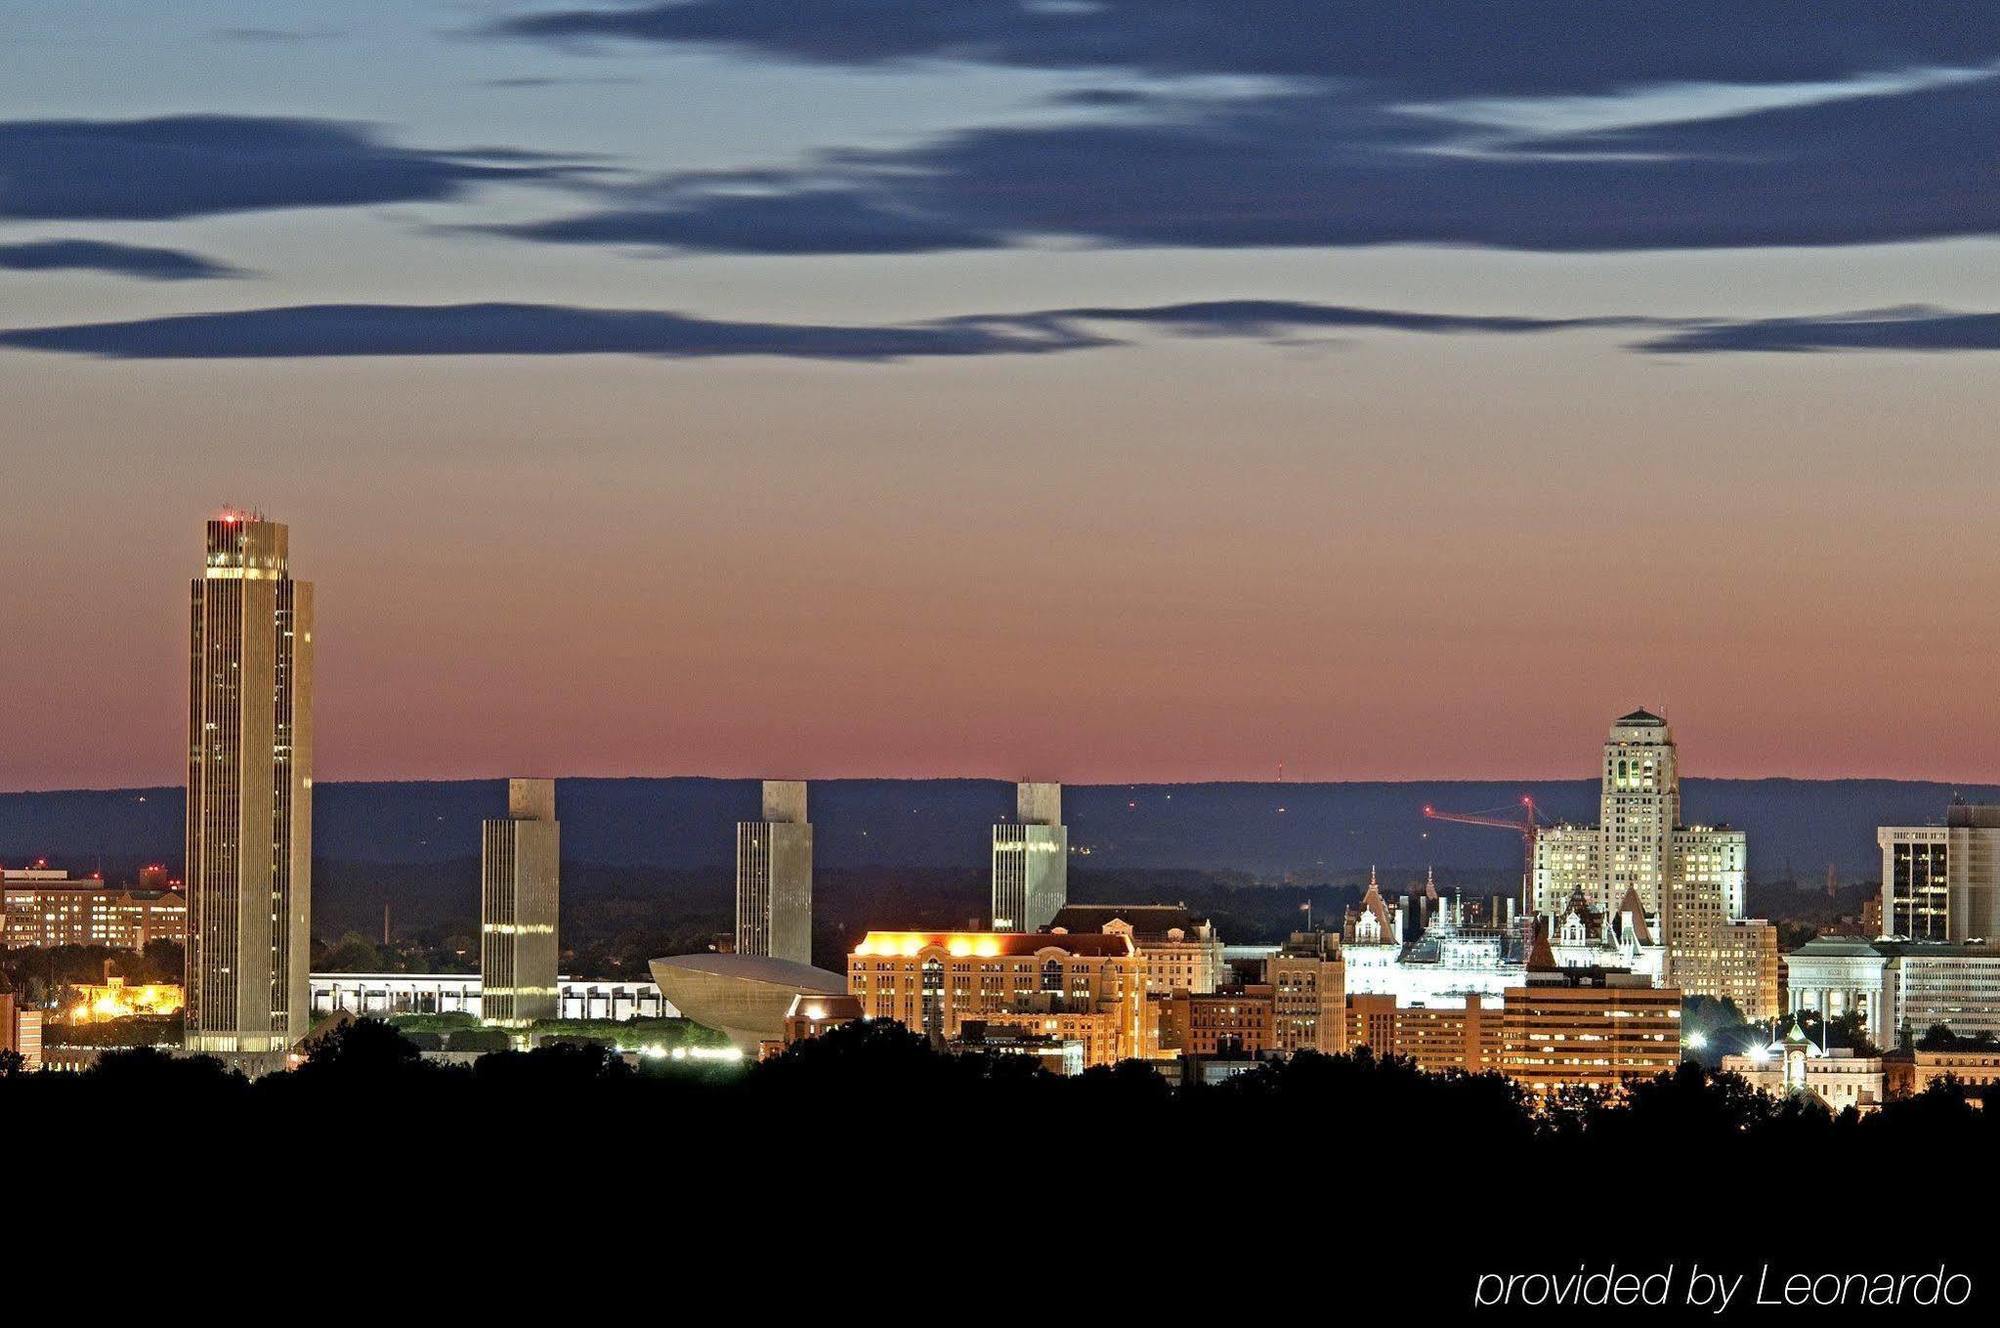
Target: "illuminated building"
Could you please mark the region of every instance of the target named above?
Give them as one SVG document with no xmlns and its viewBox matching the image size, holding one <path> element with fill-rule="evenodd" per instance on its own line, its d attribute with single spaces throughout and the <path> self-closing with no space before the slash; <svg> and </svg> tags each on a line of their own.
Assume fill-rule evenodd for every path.
<svg viewBox="0 0 2000 1328">
<path fill-rule="evenodd" d="M 1285 1056 L 1306 1049 L 1331 1054 L 1347 1050 L 1345 967 L 1338 938 L 1323 932 L 1294 933 L 1283 948 L 1265 963 L 1264 982 L 1272 991 L 1272 1049 Z"/>
<path fill-rule="evenodd" d="M 1160 1003 L 1162 1048 L 1188 1058 L 1260 1058 L 1275 1051 L 1274 1003 L 1271 986 L 1261 983 L 1222 988 L 1208 993 L 1176 991 Z"/>
<path fill-rule="evenodd" d="M 843 994 L 801 994 L 794 996 L 784 1016 L 781 1039 L 762 1044 L 762 1053 L 767 1055 L 801 1041 L 820 1036 L 834 1029 L 863 1020 L 865 1016 L 860 1002 L 854 996 Z"/>
<path fill-rule="evenodd" d="M 1068 832 L 1062 823 L 1062 785 L 1055 783 L 1024 783 L 1017 786 L 1017 820 L 993 826 L 991 923 L 995 932 L 1033 932 L 1047 926 L 1067 901 Z"/>
<path fill-rule="evenodd" d="M 557 935 L 560 850 L 560 828 L 555 815 L 555 782 L 548 779 L 510 779 L 508 818 L 483 821 L 481 874 L 482 888 L 481 964 L 482 1022 L 491 1026 L 519 1028 L 558 1016 Z"/>
<path fill-rule="evenodd" d="M 0 972 L 0 1052 L 14 1053 L 22 1057 L 22 1068 L 30 1072 L 40 1070 L 43 1064 L 42 1045 L 42 1013 L 22 1004 L 12 990 L 4 974 Z"/>
<path fill-rule="evenodd" d="M 1577 896 L 1598 915 L 1628 910 L 1629 900 L 1637 899 L 1637 912 L 1658 921 L 1652 930 L 1665 947 L 1661 979 L 1692 995 L 1761 999 L 1764 958 L 1754 935 L 1727 932 L 1728 924 L 1745 917 L 1748 837 L 1728 827 L 1682 825 L 1677 746 L 1666 720 L 1641 708 L 1614 720 L 1602 752 L 1599 825 L 1560 826 L 1541 831 L 1536 837 L 1532 888 L 1534 912 L 1544 915 L 1560 912 Z"/>
<path fill-rule="evenodd" d="M 4 939 L 6 948 L 51 948 L 59 946 L 100 946 L 138 951 L 154 940 L 185 942 L 188 911 L 184 895 L 172 890 L 108 886 L 100 880 L 71 878 L 66 872 L 41 869 L 8 870 L 0 874 L 0 890 L 4 890 Z"/>
<path fill-rule="evenodd" d="M 811 962 L 813 831 L 807 817 L 807 785 L 802 781 L 764 781 L 762 785 L 762 820 L 737 824 L 735 953 L 771 957 L 799 963 Z"/>
<path fill-rule="evenodd" d="M 1527 983 L 1504 992 L 1501 1059 L 1498 1068 L 1532 1092 L 1542 1094 L 1573 1086 L 1615 1089 L 1673 1071 L 1679 1061 L 1682 993 L 1673 987 L 1656 987 L 1641 975 L 1613 970 L 1557 967 L 1545 937 L 1538 935 L 1527 966 Z"/>
<path fill-rule="evenodd" d="M 1458 1070 L 1475 1073 L 1498 1067 L 1501 1059 L 1504 1011 L 1499 1002 L 1471 993 L 1456 1007 L 1403 1006 L 1392 995 L 1360 994 L 1349 997 L 1347 1016 L 1350 1048 L 1367 1045 L 1376 1056 L 1405 1058 L 1428 1073 Z"/>
<path fill-rule="evenodd" d="M 960 1036 L 947 1042 L 947 1050 L 956 1053 L 1033 1057 L 1048 1073 L 1067 1076 L 1081 1074 L 1089 1063 L 1089 1050 L 1084 1042 L 1054 1032 L 1040 1031 L 1029 1021 L 1015 1020 L 996 1022 L 968 1020 L 962 1024 Z"/>
<path fill-rule="evenodd" d="M 121 978 L 113 977 L 100 984 L 83 984 L 72 987 L 77 999 L 67 1015 L 69 1023 L 95 1023 L 136 1016 L 167 1016 L 180 1012 L 184 1007 L 184 988 L 177 984 L 148 984 L 129 985 Z"/>
<path fill-rule="evenodd" d="M 1088 1065 L 1148 1055 L 1144 965 L 1129 935 L 984 932 L 960 933 L 870 932 L 849 956 L 848 987 L 870 1018 L 894 1019 L 942 1044 L 959 1037 L 965 1020 L 1023 1025 L 1027 1031 L 1083 1042 Z"/>
<path fill-rule="evenodd" d="M 1881 926 L 1887 934 L 1914 940 L 1959 942 L 1975 938 L 2000 939 L 2000 806 L 1955 803 L 1948 807 L 1944 826 L 1878 828 L 1877 837 L 1882 854 Z"/>
<path fill-rule="evenodd" d="M 310 976 L 311 1006 L 315 1020 L 342 1010 L 357 1015 L 430 1014 L 467 1014 L 478 1018 L 483 1012 L 483 982 L 478 974 L 411 974 L 325 973 Z M 680 1013 L 653 981 L 558 978 L 557 1018 L 568 1020 L 623 1020 L 678 1017 Z"/>
<path fill-rule="evenodd" d="M 1835 1113 L 1850 1108 L 1865 1113 L 1879 1109 L 1888 1096 L 1885 1058 L 1858 1054 L 1848 1049 L 1819 1047 L 1795 1024 L 1781 1039 L 1721 1058 L 1720 1070 L 1741 1076 L 1750 1085 L 1772 1095 L 1808 1094 L 1817 1097 Z"/>
<path fill-rule="evenodd" d="M 1857 1014 L 1872 1041 L 1886 1048 L 1920 1036 L 1939 1024 L 1967 1038 L 1986 1031 L 2000 1037 L 2000 946 L 1969 943 L 1932 943 L 1817 936 L 1784 957 L 1790 1010 L 1812 1010 L 1831 1020 Z"/>
<path fill-rule="evenodd" d="M 1148 995 L 1165 996 L 1179 989 L 1199 993 L 1215 991 L 1221 983 L 1224 968 L 1223 945 L 1210 920 L 1193 918 L 1184 905 L 1068 905 L 1058 911 L 1048 929 L 1052 932 L 1090 932 L 1129 934 L 1145 964 Z"/>
<path fill-rule="evenodd" d="M 649 968 L 664 998 L 689 1019 L 725 1034 L 742 1052 L 757 1051 L 764 1042 L 783 1039 L 785 1019 L 799 996 L 821 997 L 847 994 L 849 980 L 841 974 L 775 958 L 732 954 L 700 953 L 653 959 Z"/>
<path fill-rule="evenodd" d="M 1679 985 L 1684 993 L 1731 1001 L 1745 1022 L 1765 1023 L 1781 1015 L 1780 964 L 1777 928 L 1765 920 L 1739 919 L 1717 922 L 1689 942 L 1690 952 L 1679 961 L 1678 970 L 1688 979 Z"/>
<path fill-rule="evenodd" d="M 1350 911 L 1343 929 L 1344 981 L 1349 995 L 1384 995 L 1406 1008 L 1463 1008 L 1473 997 L 1494 1008 L 1508 989 L 1523 984 L 1531 934 L 1528 920 L 1505 926 L 1467 926 L 1464 907 L 1456 897 L 1440 899 L 1430 906 L 1428 924 L 1414 940 L 1403 940 L 1409 908 L 1386 902 L 1372 873 L 1369 887 L 1358 907 Z M 1607 915 L 1595 911 L 1578 890 L 1563 911 L 1535 920 L 1549 937 L 1553 960 L 1560 967 L 1623 969 L 1657 984 L 1663 976 L 1666 952 L 1653 929 L 1657 921 L 1638 912 L 1636 891 L 1628 888 L 1621 908 Z"/>
<path fill-rule="evenodd" d="M 2000 1046 L 1984 1049 L 1930 1050 L 1913 1050 L 1906 1063 L 1907 1077 L 1903 1090 L 1912 1093 L 1922 1092 L 1947 1076 L 1968 1088 L 1968 1098 L 1976 1103 L 1981 1100 L 1981 1092 L 2000 1082 Z"/>
<path fill-rule="evenodd" d="M 1324 933 L 1297 933 L 1262 961 L 1261 982 L 1222 987 L 1207 994 L 1178 989 L 1159 1003 L 1161 1049 L 1189 1057 L 1231 1057 L 1288 1056 L 1305 1049 L 1330 1054 L 1348 1049 L 1345 972 L 1338 939 Z"/>
<path fill-rule="evenodd" d="M 230 512 L 207 523 L 204 572 L 191 583 L 189 725 L 186 844 L 187 960 L 186 1047 L 196 1052 L 262 1054 L 285 1051 L 307 1032 L 312 800 L 313 588 L 289 575 L 287 527 Z"/>
</svg>

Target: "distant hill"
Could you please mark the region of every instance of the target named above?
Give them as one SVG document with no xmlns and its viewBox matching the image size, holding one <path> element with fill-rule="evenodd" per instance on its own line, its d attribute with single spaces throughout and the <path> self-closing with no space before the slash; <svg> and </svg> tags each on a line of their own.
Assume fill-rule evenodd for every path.
<svg viewBox="0 0 2000 1328">
<path fill-rule="evenodd" d="M 1395 870 L 1511 869 L 1518 861 L 1519 841 L 1504 831 L 1426 822 L 1420 812 L 1425 803 L 1458 810 L 1509 809 L 1526 793 L 1556 817 L 1588 821 L 1597 815 L 1594 780 L 1549 782 L 1251 783 L 1071 786 L 1065 794 L 1073 847 L 1090 854 L 1077 865 L 1107 870 L 1179 868 L 1246 873 L 1262 879 L 1331 880 L 1377 864 Z M 1877 876 L 1876 825 L 1938 821 L 1954 792 L 1976 800 L 2000 800 L 2000 788 L 1886 780 L 1692 780 L 1684 784 L 1685 813 L 1694 821 L 1730 823 L 1749 832 L 1752 878 L 1817 880 L 1831 862 L 1848 881 Z M 830 780 L 811 785 L 818 861 L 827 868 L 982 868 L 988 854 L 988 826 L 1012 812 L 1011 785 L 979 780 Z M 733 853 L 733 822 L 756 815 L 757 787 L 751 780 L 677 779 L 559 779 L 565 860 L 611 867 L 684 870 L 727 864 Z M 316 789 L 315 851 L 347 864 L 436 864 L 477 857 L 479 821 L 504 807 L 504 784 L 494 781 L 320 784 Z M 0 865 L 34 858 L 121 875 L 148 859 L 177 864 L 182 853 L 182 792 L 174 788 L 0 794 Z"/>
</svg>

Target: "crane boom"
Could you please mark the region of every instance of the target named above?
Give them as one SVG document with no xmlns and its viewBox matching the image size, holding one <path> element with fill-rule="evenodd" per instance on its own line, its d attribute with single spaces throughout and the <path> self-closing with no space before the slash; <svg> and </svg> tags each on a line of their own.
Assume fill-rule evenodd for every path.
<svg viewBox="0 0 2000 1328">
<path fill-rule="evenodd" d="M 1524 795 L 1520 801 L 1522 812 L 1517 817 L 1501 816 L 1494 811 L 1482 812 L 1456 812 L 1440 810 L 1428 803 L 1422 808 L 1425 819 L 1452 823 L 1510 830 L 1523 837 L 1523 872 L 1520 902 L 1524 911 L 1533 909 L 1532 889 L 1536 842 L 1541 826 L 1538 810 L 1532 797 Z"/>
</svg>

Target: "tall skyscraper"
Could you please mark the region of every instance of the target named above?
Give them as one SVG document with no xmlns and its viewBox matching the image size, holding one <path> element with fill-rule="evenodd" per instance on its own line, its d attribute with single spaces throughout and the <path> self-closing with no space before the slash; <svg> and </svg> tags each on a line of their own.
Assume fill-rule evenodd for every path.
<svg viewBox="0 0 2000 1328">
<path fill-rule="evenodd" d="M 555 811 L 555 782 L 550 779 L 513 779 L 509 781 L 508 817 L 484 821 L 482 839 L 482 923 L 481 934 L 482 1022 L 489 1026 L 517 1028 L 558 1015 L 558 917 L 560 836 Z"/>
<path fill-rule="evenodd" d="M 310 930 L 313 587 L 290 578 L 286 526 L 233 512 L 207 522 L 204 572 L 192 582 L 190 624 L 190 725 L 185 872 L 188 921 L 185 1045 L 198 1052 L 264 1054 L 286 1050 L 307 1031 Z"/>
<path fill-rule="evenodd" d="M 807 784 L 803 781 L 764 781 L 762 785 L 762 820 L 738 823 L 736 870 L 736 953 L 774 958 L 805 964 L 811 963 L 813 833 L 807 812 Z"/>
<path fill-rule="evenodd" d="M 1882 852 L 1882 928 L 1887 934 L 1915 939 L 1959 942 L 1975 938 L 2000 938 L 2000 805 L 1955 803 L 1948 807 L 1944 826 L 1878 828 L 1878 843 Z"/>
<path fill-rule="evenodd" d="M 1615 720 L 1603 753 L 1600 826 L 1602 835 L 1603 869 L 1598 907 L 1608 911 L 1611 902 L 1622 899 L 1629 888 L 1635 890 L 1648 913 L 1659 911 L 1669 876 L 1672 833 L 1679 823 L 1680 801 L 1676 747 L 1665 719 L 1641 709 Z"/>
<path fill-rule="evenodd" d="M 994 826 L 992 844 L 992 919 L 995 932 L 1035 931 L 1047 926 L 1067 901 L 1068 834 L 1062 822 L 1060 783 L 1024 783 L 1017 785 L 1017 820 Z"/>
<path fill-rule="evenodd" d="M 1538 834 L 1535 847 L 1533 908 L 1543 916 L 1564 914 L 1575 897 L 1600 915 L 1624 912 L 1628 894 L 1638 900 L 1642 916 L 1657 918 L 1664 947 L 1664 981 L 1691 994 L 1736 999 L 1744 992 L 1760 992 L 1768 936 L 1737 926 L 1746 912 L 1747 836 L 1727 827 L 1682 825 L 1677 747 L 1665 719 L 1642 709 L 1615 719 L 1602 752 L 1600 822 L 1595 826 L 1557 826 Z"/>
</svg>

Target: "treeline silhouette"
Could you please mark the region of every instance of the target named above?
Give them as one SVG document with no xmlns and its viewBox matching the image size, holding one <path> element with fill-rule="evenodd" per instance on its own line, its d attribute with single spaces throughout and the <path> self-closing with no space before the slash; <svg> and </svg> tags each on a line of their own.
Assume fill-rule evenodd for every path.
<svg viewBox="0 0 2000 1328">
<path fill-rule="evenodd" d="M 1428 1074 L 1397 1058 L 1306 1053 L 1258 1066 L 1215 1084 L 1182 1086 L 1136 1060 L 1063 1078 L 1020 1056 L 944 1053 L 899 1024 L 881 1021 L 842 1027 L 759 1063 L 639 1062 L 589 1040 L 557 1040 L 528 1051 L 495 1051 L 468 1065 L 427 1060 L 413 1041 L 388 1023 L 363 1018 L 336 1026 L 310 1042 L 296 1070 L 252 1079 L 213 1058 L 174 1056 L 148 1047 L 108 1052 L 81 1073 L 22 1073 L 17 1063 L 0 1063 L 0 1109 L 10 1121 L 95 1119 L 142 1102 L 148 1115 L 244 1137 L 304 1120 L 345 1120 L 353 1132 L 394 1136 L 397 1121 L 449 1120 L 458 1129 L 509 1133 L 524 1119 L 542 1120 L 558 1135 L 574 1121 L 644 1115 L 729 1148 L 777 1125 L 897 1147 L 1003 1134 L 1030 1119 L 1053 1131 L 1110 1132 L 1130 1140 L 1225 1147 L 1232 1155 L 1276 1160 L 1313 1155 L 1344 1141 L 1360 1143 L 1386 1127 L 1416 1152 L 1433 1146 L 1454 1157 L 1514 1156 L 1563 1165 L 1632 1154 L 1837 1156 L 1850 1161 L 1993 1153 L 2000 1131 L 1978 1097 L 1950 1079 L 1868 1115 L 1831 1112 L 1814 1097 L 1773 1097 L 1692 1062 L 1616 1097 L 1578 1089 L 1539 1109 L 1521 1087 L 1500 1074 Z"/>
<path fill-rule="evenodd" d="M 506 1309 L 511 1241 L 528 1232 L 535 1266 L 618 1270 L 647 1284 L 654 1262 L 686 1284 L 739 1286 L 769 1308 L 801 1295 L 823 1311 L 860 1287 L 973 1277 L 1003 1302 L 1056 1294 L 1066 1306 L 1123 1312 L 1142 1288 L 1193 1307 L 1252 1287 L 1330 1311 L 1464 1310 L 1482 1273 L 1580 1268 L 1757 1270 L 1984 1268 L 1987 1224 L 1947 1217 L 1995 1192 L 1996 1116 L 1950 1081 L 1864 1117 L 1799 1098 L 1774 1099 L 1692 1062 L 1617 1099 L 1578 1092 L 1538 1112 L 1518 1086 L 1497 1074 L 1426 1074 L 1401 1060 L 1303 1053 L 1208 1086 L 1179 1087 L 1137 1061 L 1059 1078 L 1024 1057 L 947 1054 L 887 1021 L 838 1028 L 758 1064 L 627 1060 L 588 1040 L 489 1054 L 469 1065 L 428 1060 L 389 1024 L 364 1018 L 321 1034 L 296 1070 L 250 1079 L 215 1060 L 140 1049 L 107 1053 L 82 1073 L 0 1073 L 13 1210 L 51 1231 L 84 1229 L 139 1202 L 190 1240 L 274 1241 L 346 1262 L 350 1250 L 390 1251 L 401 1268 L 483 1270 L 470 1288 Z M 773 1258 L 819 1269 L 801 1281 L 780 1275 Z"/>
</svg>

